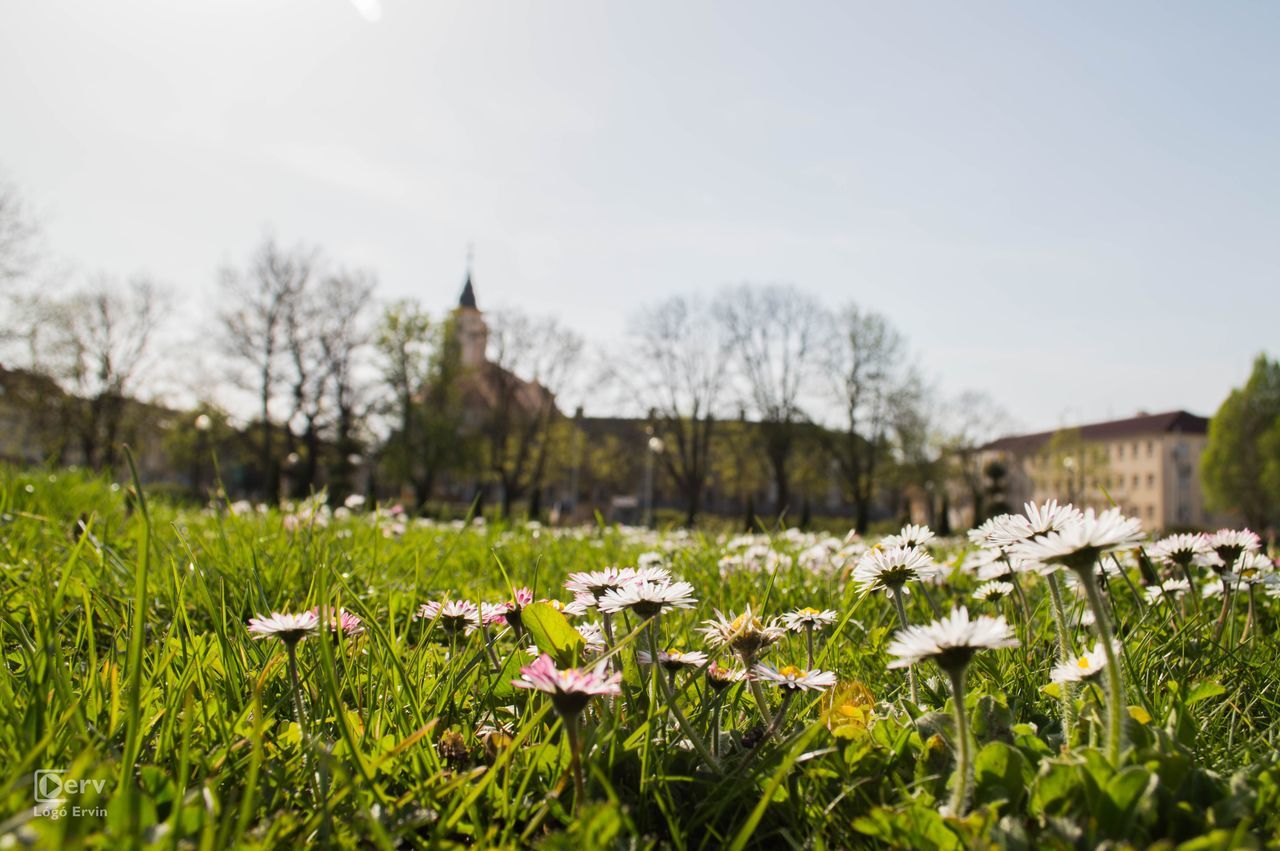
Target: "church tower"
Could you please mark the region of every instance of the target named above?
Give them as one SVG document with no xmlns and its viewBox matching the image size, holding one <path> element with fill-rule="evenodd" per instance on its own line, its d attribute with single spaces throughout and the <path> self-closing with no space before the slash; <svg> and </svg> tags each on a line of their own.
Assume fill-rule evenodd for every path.
<svg viewBox="0 0 1280 851">
<path fill-rule="evenodd" d="M 481 312 L 477 306 L 469 263 L 468 271 L 464 287 L 458 305 L 453 314 L 462 363 L 465 367 L 478 367 L 487 363 L 486 353 L 488 337 L 488 328 Z"/>
</svg>

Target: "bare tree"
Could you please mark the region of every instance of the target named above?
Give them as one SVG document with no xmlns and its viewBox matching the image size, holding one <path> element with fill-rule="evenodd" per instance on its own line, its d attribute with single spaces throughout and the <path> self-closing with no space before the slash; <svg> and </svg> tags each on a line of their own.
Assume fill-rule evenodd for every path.
<svg viewBox="0 0 1280 851">
<path fill-rule="evenodd" d="M 904 339 L 884 316 L 851 304 L 841 310 L 835 319 L 834 333 L 824 359 L 831 397 L 841 411 L 842 423 L 838 430 L 820 432 L 854 507 L 855 529 L 860 533 L 866 530 L 879 466 L 886 460 L 893 431 L 920 392 L 920 379 L 907 364 Z"/>
<path fill-rule="evenodd" d="M 36 242 L 39 232 L 39 228 L 33 215 L 15 186 L 0 175 L 0 286 L 19 280 L 30 273 L 36 261 Z"/>
<path fill-rule="evenodd" d="M 982 462 L 981 448 L 1007 430 L 1011 424 L 1010 416 L 990 395 L 977 391 L 965 391 L 951 401 L 944 412 L 945 425 L 944 449 L 951 462 L 951 467 L 965 492 L 973 513 L 971 523 L 976 526 L 989 517 L 988 503 L 989 487 L 987 472 Z"/>
<path fill-rule="evenodd" d="M 745 284 L 723 290 L 714 303 L 713 312 L 731 344 L 737 369 L 744 383 L 746 401 L 759 419 L 764 453 L 770 464 L 779 514 L 788 510 L 790 495 L 788 464 L 802 427 L 809 419 L 802 406 L 811 389 L 821 347 L 828 339 L 829 316 L 818 302 L 793 286 L 776 285 L 756 286 Z"/>
<path fill-rule="evenodd" d="M 372 330 L 365 319 L 376 283 L 374 275 L 367 271 L 343 271 L 325 277 L 315 295 L 320 306 L 317 339 L 328 377 L 327 391 L 332 408 L 332 433 L 335 456 L 330 469 L 330 489 L 336 501 L 342 501 L 352 490 L 353 457 L 362 449 L 358 431 L 371 406 L 368 394 L 366 360 L 372 341 Z"/>
<path fill-rule="evenodd" d="M 289 316 L 300 294 L 312 276 L 317 252 L 303 247 L 287 250 L 278 245 L 273 237 L 267 236 L 256 250 L 245 271 L 225 267 L 222 272 L 222 295 L 227 307 L 221 314 L 224 352 L 248 369 L 247 385 L 253 389 L 259 401 L 259 464 L 266 497 L 273 502 L 279 499 L 279 469 L 275 454 L 272 404 L 281 380 L 282 360 L 287 352 Z"/>
<path fill-rule="evenodd" d="M 502 488 L 503 515 L 508 517 L 515 501 L 529 493 L 531 514 L 538 514 L 541 493 L 551 459 L 552 428 L 559 413 L 555 401 L 557 392 L 563 390 L 579 365 L 583 344 L 581 337 L 550 318 L 536 319 L 515 311 L 503 311 L 492 315 L 490 331 L 490 361 L 478 368 L 478 374 L 472 378 L 476 392 L 482 395 L 486 412 L 480 430 L 485 443 L 488 467 Z"/>
<path fill-rule="evenodd" d="M 647 408 L 654 434 L 662 440 L 664 448 L 659 458 L 684 498 L 687 524 L 695 524 L 710 473 L 716 417 L 727 388 L 726 370 L 731 350 L 719 326 L 713 320 L 709 306 L 700 300 L 677 296 L 640 311 L 633 320 L 631 340 L 611 366 L 609 375 L 627 389 L 628 394 Z"/>
<path fill-rule="evenodd" d="M 42 339 L 39 366 L 55 377 L 67 394 L 64 420 L 85 464 L 98 469 L 111 469 L 117 461 L 122 428 L 129 406 L 133 404 L 138 382 L 147 367 L 153 335 L 166 313 L 166 301 L 157 285 L 146 277 L 135 277 L 126 286 L 106 276 L 99 276 L 88 287 L 65 298 L 45 301 L 45 325 L 49 333 Z"/>
</svg>

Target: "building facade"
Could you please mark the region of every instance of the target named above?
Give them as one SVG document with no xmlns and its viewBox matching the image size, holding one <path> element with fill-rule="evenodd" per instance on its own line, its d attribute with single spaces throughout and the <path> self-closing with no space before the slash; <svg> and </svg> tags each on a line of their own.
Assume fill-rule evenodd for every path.
<svg viewBox="0 0 1280 851">
<path fill-rule="evenodd" d="M 1183 411 L 1171 411 L 1032 434 L 1004 437 L 982 447 L 982 462 L 993 482 L 999 482 L 1002 501 L 1016 509 L 1027 501 L 1043 502 L 1052 499 L 1103 509 L 1117 504 L 1126 514 L 1139 518 L 1147 528 L 1161 530 L 1211 528 L 1229 523 L 1234 518 L 1210 512 L 1205 505 L 1200 474 L 1201 459 L 1207 443 L 1208 419 Z"/>
</svg>

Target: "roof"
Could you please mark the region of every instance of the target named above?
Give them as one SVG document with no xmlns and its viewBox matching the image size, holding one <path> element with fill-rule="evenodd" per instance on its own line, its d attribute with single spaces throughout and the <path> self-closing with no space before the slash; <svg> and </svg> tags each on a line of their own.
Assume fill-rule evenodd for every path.
<svg viewBox="0 0 1280 851">
<path fill-rule="evenodd" d="M 464 287 L 459 300 L 459 307 L 465 308 L 478 309 L 477 305 L 470 272 L 468 272 Z"/>
<path fill-rule="evenodd" d="M 1091 441 L 1105 441 L 1143 435 L 1171 433 L 1205 434 L 1208 428 L 1208 419 L 1180 410 L 1156 414 L 1142 414 L 1129 418 L 1023 435 L 1002 437 L 983 446 L 981 450 L 1003 451 L 1026 453 L 1037 451 L 1056 434 L 1065 430 L 1078 431 L 1081 439 Z"/>
</svg>

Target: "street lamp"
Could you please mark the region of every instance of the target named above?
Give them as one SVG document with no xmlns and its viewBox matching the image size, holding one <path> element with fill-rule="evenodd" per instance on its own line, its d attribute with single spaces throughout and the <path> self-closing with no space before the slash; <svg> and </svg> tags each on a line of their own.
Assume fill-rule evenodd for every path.
<svg viewBox="0 0 1280 851">
<path fill-rule="evenodd" d="M 203 488 L 203 479 L 204 457 L 208 450 L 208 434 L 213 424 L 212 419 L 206 414 L 202 413 L 195 418 L 193 424 L 196 431 L 196 440 L 195 457 L 193 466 L 192 485 L 195 494 L 198 498 Z"/>
<path fill-rule="evenodd" d="M 665 450 L 665 444 L 660 438 L 653 434 L 650 426 L 650 436 L 647 442 L 648 451 L 646 456 L 644 498 L 644 526 L 651 528 L 654 524 L 654 473 L 656 458 Z"/>
</svg>

